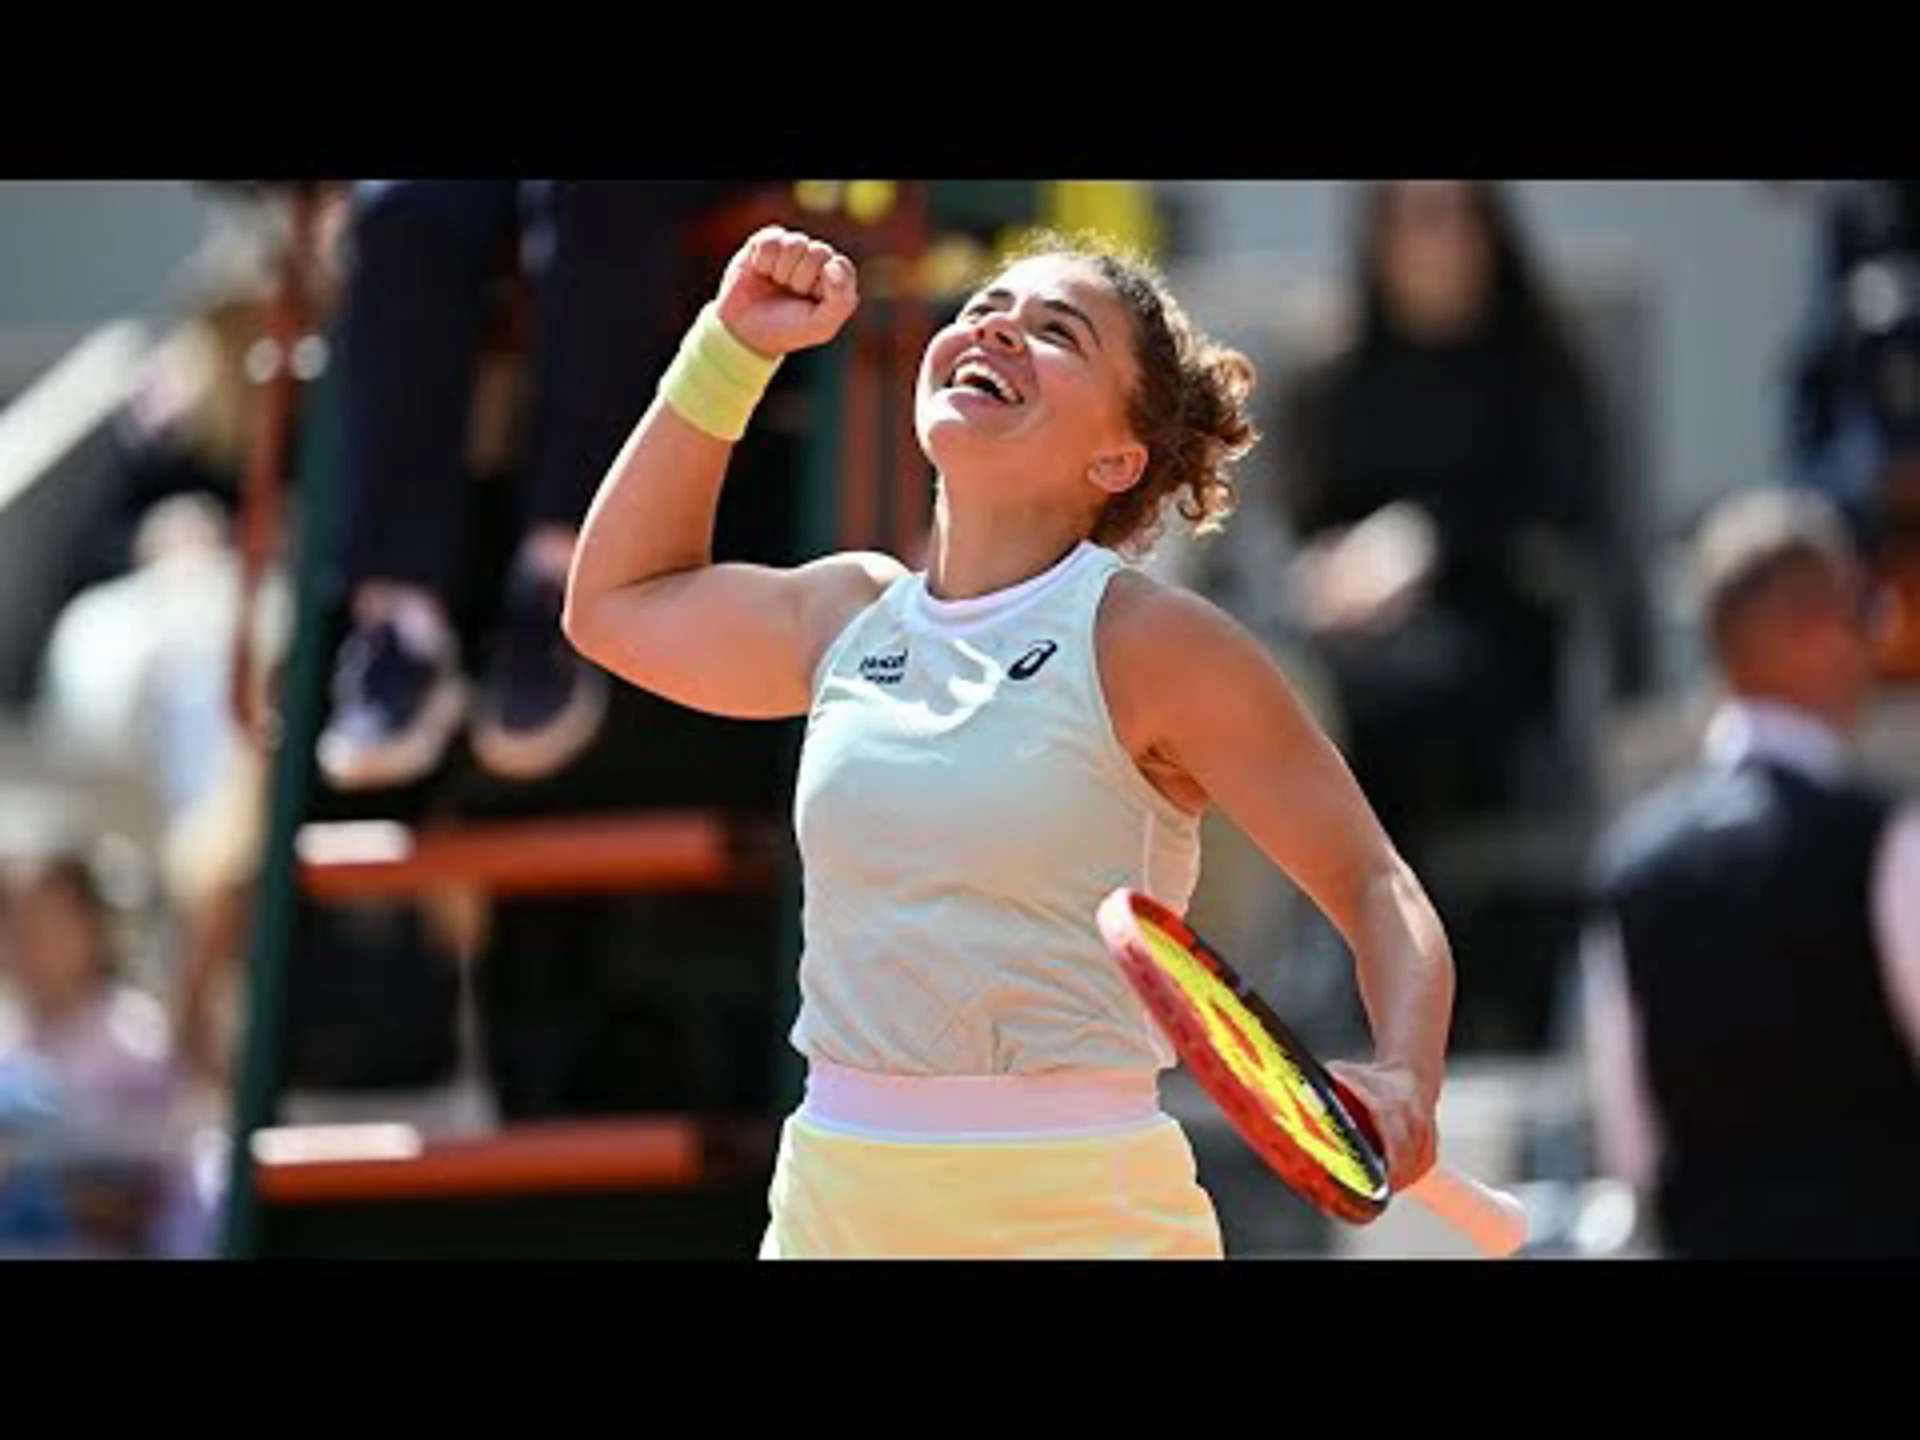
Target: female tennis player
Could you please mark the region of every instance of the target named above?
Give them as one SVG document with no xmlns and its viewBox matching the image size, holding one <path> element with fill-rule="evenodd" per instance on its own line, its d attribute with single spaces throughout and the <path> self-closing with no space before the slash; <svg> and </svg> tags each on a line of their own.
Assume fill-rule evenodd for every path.
<svg viewBox="0 0 1920 1440">
<path fill-rule="evenodd" d="M 804 234 L 767 227 L 740 249 L 593 500 L 573 563 L 563 625 L 580 652 L 639 687 L 716 716 L 807 718 L 793 813 L 804 867 L 801 1009 L 791 1038 L 809 1065 L 805 1100 L 782 1130 L 763 1257 L 1221 1257 L 1221 1231 L 1183 1131 L 1159 1106 L 1157 1078 L 1174 1056 L 1105 948 L 1092 918 L 1103 896 L 1128 885 L 1184 910 L 1197 877 L 1199 816 L 1216 804 L 1317 902 L 1349 941 L 1375 1044 L 1371 1062 L 1337 1067 L 1375 1116 L 1396 1190 L 1430 1169 L 1453 988 L 1453 964 L 1439 919 L 1334 749 L 1250 634 L 1194 593 L 1157 584 L 1123 559 L 1150 544 L 1170 504 L 1190 523 L 1216 524 L 1232 499 L 1226 467 L 1251 445 L 1249 363 L 1200 336 L 1151 269 L 1098 247 L 1057 242 L 1006 267 L 927 346 L 914 394 L 917 434 L 939 478 L 934 527 L 923 573 L 879 553 L 837 553 L 790 569 L 712 562 L 712 531 L 728 458 L 782 355 L 831 341 L 858 305 L 856 269 L 844 255 Z"/>
</svg>

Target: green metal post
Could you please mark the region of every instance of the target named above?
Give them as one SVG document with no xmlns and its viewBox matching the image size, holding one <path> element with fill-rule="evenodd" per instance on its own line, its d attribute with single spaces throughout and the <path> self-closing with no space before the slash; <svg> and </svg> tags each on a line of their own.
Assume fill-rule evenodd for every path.
<svg viewBox="0 0 1920 1440">
<path fill-rule="evenodd" d="M 269 820 L 251 932 L 247 1020 L 234 1100 L 224 1254 L 231 1259 L 255 1259 L 260 1245 L 259 1207 L 251 1149 L 253 1133 L 274 1123 L 287 1022 L 286 995 L 298 902 L 295 837 L 308 809 L 324 689 L 325 585 L 342 506 L 336 460 L 335 365 L 329 364 L 311 385 L 303 403 L 299 452 L 295 468 L 300 539 L 293 591 L 293 634 L 279 694 L 278 723 L 274 726 Z"/>
</svg>

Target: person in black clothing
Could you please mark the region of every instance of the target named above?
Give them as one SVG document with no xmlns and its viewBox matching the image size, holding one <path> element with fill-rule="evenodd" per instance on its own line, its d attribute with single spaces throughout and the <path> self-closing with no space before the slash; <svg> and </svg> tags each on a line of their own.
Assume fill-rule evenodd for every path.
<svg viewBox="0 0 1920 1440">
<path fill-rule="evenodd" d="M 350 517 L 345 573 L 352 619 L 334 679 L 332 714 L 318 744 L 321 771 L 337 790 L 406 784 L 432 772 L 472 711 L 474 752 L 485 769 L 506 779 L 531 780 L 553 774 L 575 759 L 596 736 L 608 701 L 606 677 L 579 661 L 558 633 L 560 603 L 576 531 L 593 491 L 671 353 L 685 318 L 674 307 L 682 272 L 683 223 L 705 188 L 685 181 L 356 181 L 340 337 L 344 466 Z M 514 468 L 517 550 L 498 590 L 489 654 L 472 704 L 453 617 L 467 561 L 470 428 L 481 356 L 499 280 L 523 267 L 530 278 L 529 409 Z"/>
<path fill-rule="evenodd" d="M 710 728 L 692 734 L 659 706 L 635 706 L 562 638 L 558 615 L 575 537 L 589 502 L 697 309 L 708 265 L 689 236 L 703 213 L 772 189 L 771 179 L 719 181 L 413 180 L 355 182 L 335 364 L 347 533 L 341 572 L 349 624 L 334 669 L 331 713 L 318 741 L 319 772 L 333 791 L 377 792 L 432 776 L 464 726 L 481 769 L 508 782 L 566 778 L 513 796 L 514 810 L 758 801 L 778 763 Z M 658 1000 L 651 973 L 607 933 L 633 928 L 683 939 L 693 925 L 708 952 L 753 954 L 763 907 L 729 898 L 718 922 L 685 896 L 504 898 L 488 910 L 476 996 L 484 1070 L 496 1112 L 506 1122 L 712 1103 L 715 1087 L 693 1094 L 729 1047 Z M 407 910 L 371 905 L 303 910 L 302 948 L 288 1003 L 301 1019 L 288 1051 L 298 1089 L 346 1091 L 432 1084 L 457 1062 L 449 941 Z M 747 515 L 726 517 L 719 543 L 748 554 L 791 514 L 791 495 L 761 490 Z M 621 746 L 594 746 L 611 706 L 623 698 Z M 764 1063 L 757 1049 L 740 1066 L 752 1075 Z M 718 998 L 699 1015 L 731 1013 Z"/>
<path fill-rule="evenodd" d="M 1650 1198 L 1656 1241 L 1673 1256 L 1920 1255 L 1920 1162 L 1907 1138 L 1920 1133 L 1920 806 L 1898 804 L 1847 774 L 1845 742 L 1870 691 L 1871 593 L 1837 505 L 1810 491 L 1788 487 L 1741 494 L 1713 512 L 1702 533 L 1699 570 L 1709 640 L 1726 685 L 1699 763 L 1628 808 L 1603 837 L 1594 868 L 1595 917 L 1585 941 L 1586 1016 L 1599 1137 L 1605 1166 Z"/>
<path fill-rule="evenodd" d="M 1390 830 L 1417 845 L 1421 828 L 1466 806 L 1494 806 L 1507 799 L 1514 748 L 1549 716 L 1554 705 L 1563 600 L 1577 580 L 1579 555 L 1600 487 L 1599 425 L 1587 375 L 1544 298 L 1502 188 L 1484 181 L 1369 182 L 1359 194 L 1351 344 L 1308 369 L 1286 389 L 1276 423 L 1278 511 L 1302 545 L 1288 570 L 1299 615 L 1332 673 L 1349 760 Z"/>
</svg>

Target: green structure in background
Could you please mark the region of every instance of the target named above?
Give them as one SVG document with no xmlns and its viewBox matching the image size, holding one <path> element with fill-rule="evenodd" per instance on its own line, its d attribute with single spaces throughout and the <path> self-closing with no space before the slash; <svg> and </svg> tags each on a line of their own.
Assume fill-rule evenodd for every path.
<svg viewBox="0 0 1920 1440">
<path fill-rule="evenodd" d="M 254 1258 L 260 1249 L 260 1211 L 249 1141 L 254 1132 L 275 1123 L 287 1033 L 287 993 L 298 898 L 295 838 L 309 805 L 326 678 L 324 584 L 343 518 L 342 487 L 331 482 L 337 466 L 337 369 L 329 364 L 315 381 L 305 399 L 291 510 L 298 517 L 300 540 L 294 583 L 294 631 L 282 681 L 272 760 L 268 823 L 252 923 L 246 1021 L 233 1112 L 225 1251 L 229 1258 Z"/>
</svg>

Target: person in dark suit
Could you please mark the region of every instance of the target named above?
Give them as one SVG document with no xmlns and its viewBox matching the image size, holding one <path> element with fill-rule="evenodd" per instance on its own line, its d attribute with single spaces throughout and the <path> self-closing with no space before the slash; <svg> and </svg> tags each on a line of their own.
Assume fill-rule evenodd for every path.
<svg viewBox="0 0 1920 1440">
<path fill-rule="evenodd" d="M 1900 803 L 1848 773 L 1847 742 L 1871 690 L 1872 594 L 1839 508 L 1813 491 L 1793 487 L 1744 492 L 1713 510 L 1702 529 L 1697 564 L 1708 641 L 1725 686 L 1697 764 L 1629 807 L 1604 836 L 1595 863 L 1596 912 L 1583 953 L 1588 1047 L 1605 1168 L 1633 1183 L 1650 1203 L 1658 1245 L 1675 1257 L 1920 1255 L 1920 1157 L 1906 1140 L 1920 1131 L 1920 806 Z"/>
</svg>

